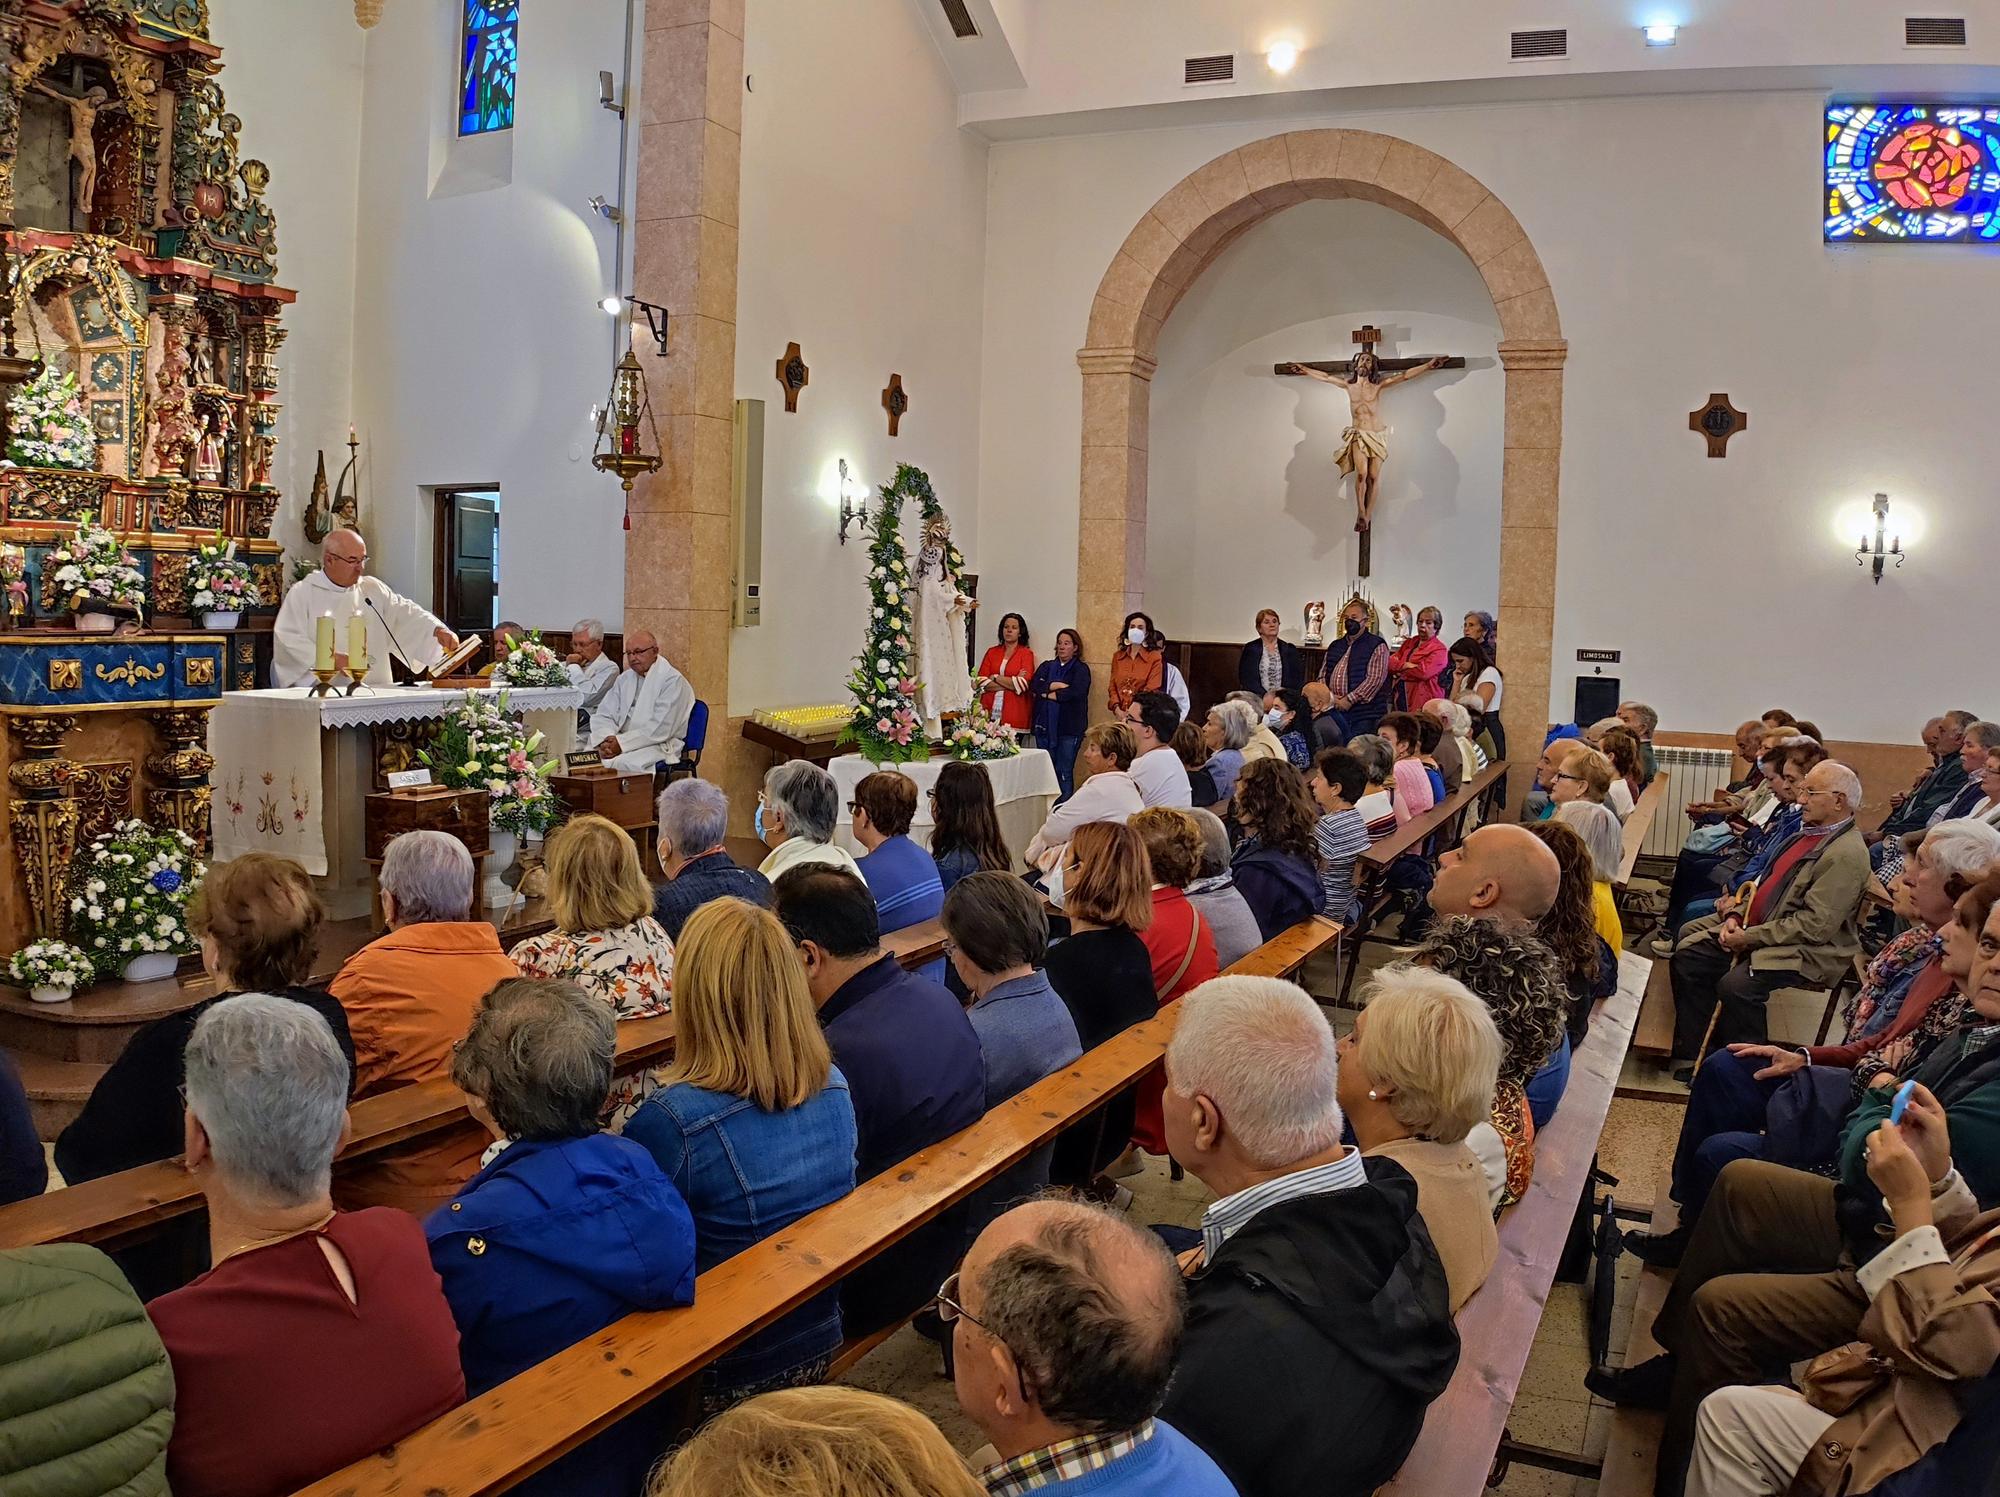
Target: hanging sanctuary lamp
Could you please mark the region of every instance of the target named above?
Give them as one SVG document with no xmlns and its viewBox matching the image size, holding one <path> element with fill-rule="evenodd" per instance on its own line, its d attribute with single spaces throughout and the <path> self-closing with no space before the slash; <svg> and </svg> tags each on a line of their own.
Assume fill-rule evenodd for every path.
<svg viewBox="0 0 2000 1497">
<path fill-rule="evenodd" d="M 597 441 L 592 461 L 595 468 L 618 476 L 625 492 L 624 530 L 630 531 L 630 497 L 636 475 L 660 471 L 664 460 L 644 375 L 629 341 L 627 349 L 615 368 L 610 395 L 599 416 Z"/>
</svg>

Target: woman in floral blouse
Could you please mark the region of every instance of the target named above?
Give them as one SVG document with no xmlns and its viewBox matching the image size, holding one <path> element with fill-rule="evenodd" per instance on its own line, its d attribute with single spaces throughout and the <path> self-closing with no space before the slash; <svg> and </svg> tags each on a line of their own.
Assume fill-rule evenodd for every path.
<svg viewBox="0 0 2000 1497">
<path fill-rule="evenodd" d="M 568 980 L 607 1003 L 619 1020 L 657 1017 L 670 1012 L 674 949 L 671 939 L 652 916 L 652 891 L 642 871 L 636 846 L 628 833 L 604 817 L 586 813 L 573 818 L 550 837 L 547 847 L 548 902 L 556 929 L 517 944 L 510 954 L 524 976 Z M 608 1105 L 608 1126 L 617 1130 L 657 1084 L 650 1071 L 615 1076 Z"/>
</svg>

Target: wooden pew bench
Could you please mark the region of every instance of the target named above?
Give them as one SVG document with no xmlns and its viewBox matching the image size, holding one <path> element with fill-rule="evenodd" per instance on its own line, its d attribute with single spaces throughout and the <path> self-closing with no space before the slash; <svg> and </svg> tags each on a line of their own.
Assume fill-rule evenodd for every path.
<svg viewBox="0 0 2000 1497">
<path fill-rule="evenodd" d="M 1428 1411 L 1421 1436 L 1398 1475 L 1382 1492 L 1397 1497 L 1476 1497 L 1485 1490 L 1498 1452 L 1502 1459 L 1557 1455 L 1505 1443 L 1505 1428 L 1593 1163 L 1638 1011 L 1645 962 L 1629 955 L 1621 958 L 1619 989 L 1598 1005 L 1587 1039 L 1574 1053 L 1568 1084 L 1556 1115 L 1537 1136 L 1534 1176 L 1524 1199 L 1504 1213 L 1499 1222 L 1500 1251 L 1491 1275 L 1457 1314 L 1462 1356 L 1451 1382 Z"/>
<path fill-rule="evenodd" d="M 958 1203 L 1138 1080 L 1163 1056 L 1177 1023 L 1178 1006 L 1172 1004 L 995 1108 L 968 1128 L 860 1185 L 855 1191 L 699 1276 L 694 1306 L 635 1314 L 552 1357 L 405 1438 L 393 1447 L 303 1489 L 300 1497 L 476 1497 L 505 1490 L 702 1369 L 741 1341 L 840 1280 L 903 1237 Z M 1340 935 L 1339 925 L 1317 917 L 1276 936 L 1228 970 L 1233 975 L 1288 976 Z"/>
</svg>

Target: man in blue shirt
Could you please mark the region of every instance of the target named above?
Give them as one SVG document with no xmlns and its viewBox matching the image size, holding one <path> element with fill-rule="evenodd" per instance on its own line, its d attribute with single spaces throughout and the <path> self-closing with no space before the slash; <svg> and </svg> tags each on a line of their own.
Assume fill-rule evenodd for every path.
<svg viewBox="0 0 2000 1497">
<path fill-rule="evenodd" d="M 667 882 L 655 887 L 654 916 L 676 943 L 689 916 L 703 904 L 722 897 L 737 897 L 768 908 L 771 902 L 770 884 L 760 872 L 738 866 L 723 847 L 728 821 L 728 799 L 719 787 L 694 777 L 669 784 L 659 795 L 657 811 L 658 854 Z"/>
<path fill-rule="evenodd" d="M 909 776 L 889 769 L 869 774 L 857 784 L 850 807 L 854 838 L 865 851 L 857 863 L 877 906 L 879 929 L 886 934 L 939 918 L 944 891 L 937 865 L 927 850 L 908 837 L 917 804 L 917 786 Z M 922 968 L 923 977 L 942 984 L 946 975 L 943 958 Z"/>
<path fill-rule="evenodd" d="M 857 1122 L 857 1185 L 978 1120 L 984 1112 L 985 1074 L 979 1040 L 963 1008 L 942 986 L 903 970 L 896 958 L 882 950 L 876 902 L 865 882 L 839 867 L 812 865 L 794 869 L 777 879 L 773 908 L 796 944 L 812 997 L 836 1063 L 847 1080 Z M 848 1336 L 865 1335 L 913 1312 L 956 1262 L 964 1245 L 966 1213 L 962 1206 L 941 1216 L 859 1270 L 843 1286 L 842 1307 Z"/>
</svg>

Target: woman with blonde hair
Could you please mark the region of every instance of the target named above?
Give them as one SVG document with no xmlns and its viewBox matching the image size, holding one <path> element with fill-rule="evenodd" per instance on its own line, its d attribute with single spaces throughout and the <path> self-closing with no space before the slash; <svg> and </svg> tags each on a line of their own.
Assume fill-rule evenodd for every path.
<svg viewBox="0 0 2000 1497">
<path fill-rule="evenodd" d="M 1350 1033 L 1339 1041 L 1338 1098 L 1364 1156 L 1392 1158 L 1412 1175 L 1418 1188 L 1418 1208 L 1442 1260 L 1454 1314 L 1484 1281 L 1497 1258 L 1497 1239 L 1485 1173 L 1465 1137 L 1489 1117 L 1503 1048 L 1498 1028 L 1485 1006 L 1459 980 L 1433 970 L 1398 964 L 1378 972 Z"/>
<path fill-rule="evenodd" d="M 793 943 L 775 915 L 745 901 L 726 897 L 701 907 L 687 920 L 679 950 L 676 1052 L 656 1091 L 635 1111 L 623 1132 L 650 1152 L 687 1201 L 696 1222 L 697 1272 L 706 1270 L 854 1189 L 857 1128 L 847 1082 L 832 1061 Z M 755 1392 L 813 1382 L 823 1377 L 843 1337 L 837 1290 L 831 1288 L 727 1353 L 708 1369 L 703 1392 L 705 1411 L 713 1413 Z"/>
<path fill-rule="evenodd" d="M 984 1490 L 936 1426 L 915 1408 L 880 1394 L 850 1387 L 824 1386 L 772 1392 L 749 1400 L 710 1422 L 657 1471 L 648 1497 L 983 1497 Z"/>
</svg>

